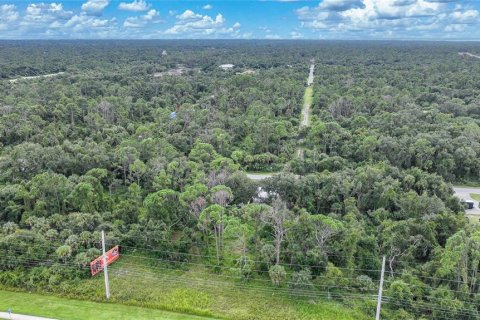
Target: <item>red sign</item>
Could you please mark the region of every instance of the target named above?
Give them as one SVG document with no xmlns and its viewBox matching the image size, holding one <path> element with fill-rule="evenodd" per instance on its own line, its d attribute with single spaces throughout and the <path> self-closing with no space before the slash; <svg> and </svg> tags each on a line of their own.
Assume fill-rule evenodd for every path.
<svg viewBox="0 0 480 320">
<path fill-rule="evenodd" d="M 93 276 L 102 271 L 104 266 L 104 260 L 103 255 L 97 258 L 90 263 L 90 267 L 92 276 Z M 107 252 L 106 253 L 107 261 L 107 265 L 109 265 L 115 261 L 119 258 L 119 249 L 118 245 Z"/>
</svg>

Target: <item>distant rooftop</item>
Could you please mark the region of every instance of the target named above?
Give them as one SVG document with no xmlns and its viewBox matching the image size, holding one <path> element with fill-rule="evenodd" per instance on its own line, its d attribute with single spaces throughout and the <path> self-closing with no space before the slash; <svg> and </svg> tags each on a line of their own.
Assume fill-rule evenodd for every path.
<svg viewBox="0 0 480 320">
<path fill-rule="evenodd" d="M 233 68 L 235 66 L 232 64 L 223 64 L 218 67 L 222 68 L 224 70 L 228 70 Z"/>
</svg>

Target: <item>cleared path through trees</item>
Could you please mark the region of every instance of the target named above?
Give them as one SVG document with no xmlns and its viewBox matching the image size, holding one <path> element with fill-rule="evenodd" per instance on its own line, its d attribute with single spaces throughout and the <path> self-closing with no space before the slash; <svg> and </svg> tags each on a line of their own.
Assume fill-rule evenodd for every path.
<svg viewBox="0 0 480 320">
<path fill-rule="evenodd" d="M 45 74 L 47 75 L 29 76 L 21 77 L 14 79 L 10 79 L 9 81 L 10 83 L 14 83 L 20 80 L 29 80 L 41 78 L 48 78 L 53 77 L 64 74 L 66 72 L 57 72 L 59 73 Z"/>
<path fill-rule="evenodd" d="M 314 76 L 314 71 L 315 65 L 312 63 L 309 70 L 309 75 L 307 79 L 307 87 L 305 90 L 302 110 L 301 114 L 300 131 L 304 127 L 308 127 L 310 124 L 310 110 L 313 98 L 313 87 L 312 87 Z M 264 179 L 269 178 L 278 173 L 279 172 L 273 173 L 245 173 L 250 179 L 259 181 Z M 304 140 L 299 136 L 298 142 L 299 146 L 296 151 L 296 157 L 297 157 L 303 160 L 304 154 L 304 150 L 302 146 Z"/>
<path fill-rule="evenodd" d="M 311 63 L 309 75 L 307 81 L 307 87 L 305 90 L 303 106 L 302 111 L 301 121 L 299 130 L 301 131 L 303 127 L 308 127 L 310 124 L 310 110 L 313 98 L 313 87 L 312 87 L 314 76 L 314 69 L 315 67 L 313 63 Z M 298 142 L 299 146 L 296 152 L 296 156 L 303 161 L 304 155 L 304 149 L 302 146 L 304 142 L 303 138 L 299 137 Z"/>
<path fill-rule="evenodd" d="M 277 173 L 246 173 L 247 177 L 251 179 L 252 180 L 261 181 L 259 180 L 264 180 L 264 179 L 272 177 L 272 176 Z"/>
<path fill-rule="evenodd" d="M 467 56 L 476 58 L 480 59 L 480 56 L 478 55 L 473 54 L 468 52 L 459 52 L 458 54 L 462 56 Z"/>
</svg>

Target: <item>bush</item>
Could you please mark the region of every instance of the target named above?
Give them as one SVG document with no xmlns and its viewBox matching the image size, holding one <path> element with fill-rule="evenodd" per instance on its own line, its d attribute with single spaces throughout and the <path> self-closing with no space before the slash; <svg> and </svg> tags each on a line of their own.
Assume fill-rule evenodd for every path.
<svg viewBox="0 0 480 320">
<path fill-rule="evenodd" d="M 285 280 L 286 276 L 286 272 L 283 266 L 277 265 L 273 265 L 275 266 L 270 267 L 269 271 L 269 275 L 273 284 L 277 286 L 278 286 Z"/>
</svg>

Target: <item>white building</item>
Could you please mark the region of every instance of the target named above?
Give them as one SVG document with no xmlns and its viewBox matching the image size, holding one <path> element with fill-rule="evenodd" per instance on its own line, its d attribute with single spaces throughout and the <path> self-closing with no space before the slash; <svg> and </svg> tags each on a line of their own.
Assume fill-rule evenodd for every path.
<svg viewBox="0 0 480 320">
<path fill-rule="evenodd" d="M 223 64 L 219 66 L 221 69 L 225 70 L 229 70 L 233 69 L 234 65 L 232 64 Z"/>
</svg>

